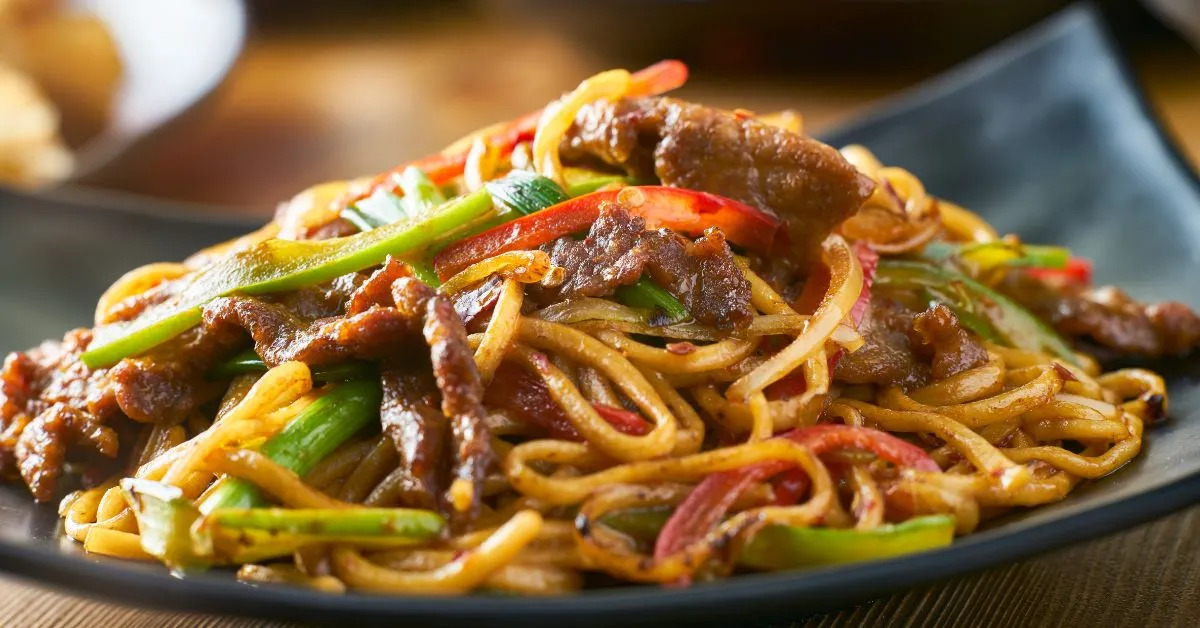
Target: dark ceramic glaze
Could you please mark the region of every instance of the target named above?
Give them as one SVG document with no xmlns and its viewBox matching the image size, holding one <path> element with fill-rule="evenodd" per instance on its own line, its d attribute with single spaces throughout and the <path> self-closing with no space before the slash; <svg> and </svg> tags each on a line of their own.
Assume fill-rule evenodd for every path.
<svg viewBox="0 0 1200 628">
<path fill-rule="evenodd" d="M 1200 251 L 1200 185 L 1160 131 L 1092 10 L 1085 6 L 1069 10 L 1000 48 L 898 99 L 868 118 L 824 138 L 834 144 L 863 143 L 887 162 L 913 170 L 933 192 L 980 211 L 1003 231 L 1016 231 L 1030 241 L 1062 243 L 1093 259 L 1101 281 L 1121 283 L 1143 299 L 1179 299 L 1200 306 Z M 418 625 L 478 625 L 499 622 L 564 625 L 660 624 L 666 621 L 756 621 L 841 607 L 905 588 L 966 573 L 1126 528 L 1192 504 L 1200 497 L 1200 371 L 1193 362 L 1169 365 L 1173 422 L 1151 432 L 1144 455 L 1112 477 L 1082 487 L 1063 502 L 1012 516 L 945 549 L 900 559 L 835 569 L 747 576 L 687 589 L 627 587 L 556 599 L 523 599 L 477 596 L 449 600 L 416 597 L 326 596 L 296 589 L 245 587 L 221 572 L 179 581 L 160 568 L 84 556 L 71 541 L 62 541 L 53 507 L 34 507 L 21 487 L 0 486 L 0 569 L 83 594 L 136 604 L 181 610 L 235 613 L 313 621 L 414 622 Z M 185 211 L 142 210 L 123 202 L 101 203 L 94 197 L 35 197 L 0 191 L 0 350 L 20 349 L 88 321 L 97 295 L 114 277 L 140 263 L 171 258 L 243 232 L 248 226 L 215 222 Z"/>
</svg>

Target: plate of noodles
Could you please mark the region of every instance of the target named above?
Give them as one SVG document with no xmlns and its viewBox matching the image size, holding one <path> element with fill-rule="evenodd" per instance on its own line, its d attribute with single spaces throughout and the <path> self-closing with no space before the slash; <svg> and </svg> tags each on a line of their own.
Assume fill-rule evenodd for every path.
<svg viewBox="0 0 1200 628">
<path fill-rule="evenodd" d="M 796 115 L 724 111 L 669 96 L 688 76 L 678 61 L 593 75 L 537 112 L 472 133 L 438 153 L 362 179 L 316 185 L 283 204 L 270 224 L 251 226 L 123 204 L 98 213 L 87 198 L 0 192 L 0 252 L 6 263 L 0 337 L 8 354 L 0 384 L 0 568 L 86 594 L 159 607 L 313 620 L 612 624 L 825 610 L 1128 527 L 1190 504 L 1200 495 L 1200 390 L 1189 354 L 1200 340 L 1198 181 L 1154 122 L 1091 9 L 1076 8 L 820 141 L 805 135 Z"/>
</svg>

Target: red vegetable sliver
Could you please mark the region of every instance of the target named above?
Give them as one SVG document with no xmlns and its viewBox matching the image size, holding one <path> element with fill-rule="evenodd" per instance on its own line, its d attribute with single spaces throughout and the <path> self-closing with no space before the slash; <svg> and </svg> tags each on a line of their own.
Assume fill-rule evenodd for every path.
<svg viewBox="0 0 1200 628">
<path fill-rule="evenodd" d="M 856 328 L 860 326 L 870 305 L 871 291 L 879 261 L 879 255 L 868 244 L 856 242 L 852 248 L 863 270 L 863 287 L 858 298 L 850 310 L 850 317 Z M 822 275 L 816 271 L 811 275 L 793 306 L 799 313 L 812 314 L 828 290 L 829 276 L 827 267 L 821 266 Z M 802 371 L 796 370 L 766 388 L 764 394 L 768 400 L 788 399 L 801 394 L 807 389 Z M 834 370 L 844 351 L 839 348 L 829 356 L 828 364 L 830 372 Z"/>
<path fill-rule="evenodd" d="M 850 313 L 851 318 L 856 328 L 860 326 L 869 308 L 871 297 L 871 288 L 873 284 L 880 258 L 877 252 L 868 245 L 857 241 L 851 248 L 857 258 L 863 271 L 863 286 L 858 298 L 852 307 Z"/>
<path fill-rule="evenodd" d="M 505 410 L 515 418 L 545 430 L 550 437 L 580 442 L 584 439 L 569 421 L 566 414 L 550 395 L 545 382 L 536 374 L 509 362 L 503 362 L 497 370 L 484 395 L 484 400 L 487 405 Z M 639 436 L 648 433 L 652 426 L 639 415 L 635 413 L 601 404 L 592 404 L 598 414 L 616 429 L 625 434 Z"/>
<path fill-rule="evenodd" d="M 739 469 L 711 474 L 700 483 L 676 509 L 658 537 L 655 547 L 655 558 L 662 558 L 681 551 L 704 536 L 723 517 L 732 503 L 754 483 L 790 470 L 801 471 L 783 460 L 752 465 Z M 935 461 L 922 449 L 887 433 L 870 428 L 837 424 L 823 424 L 810 427 L 795 429 L 779 436 L 808 447 L 817 456 L 829 451 L 848 448 L 865 449 L 898 466 L 926 471 L 940 471 Z"/>
<path fill-rule="evenodd" d="M 689 74 L 688 67 L 683 62 L 676 60 L 662 60 L 632 74 L 632 84 L 628 96 L 633 97 L 655 95 L 668 92 L 683 86 L 686 82 Z"/>
<path fill-rule="evenodd" d="M 793 468 L 779 474 L 772 482 L 774 494 L 774 504 L 780 506 L 795 505 L 811 487 L 811 481 L 805 472 L 801 469 Z"/>
<path fill-rule="evenodd" d="M 593 407 L 603 419 L 619 431 L 625 434 L 641 436 L 651 432 L 651 425 L 638 414 L 622 408 L 616 408 L 605 404 L 591 403 Z"/>
<path fill-rule="evenodd" d="M 506 410 L 513 417 L 546 430 L 549 436 L 562 439 L 579 440 L 579 435 L 567 419 L 566 415 L 550 396 L 545 383 L 535 374 L 513 363 L 503 362 L 499 367 L 484 394 L 484 401 L 489 406 Z"/>
<path fill-rule="evenodd" d="M 442 185 L 463 174 L 469 147 L 458 147 L 451 153 L 437 153 L 399 165 L 376 176 L 363 193 L 344 199 L 341 207 L 348 206 L 371 195 L 380 189 L 388 189 L 394 192 L 398 187 L 398 176 L 409 166 L 421 169 L 434 184 Z M 646 96 L 664 93 L 682 86 L 688 78 L 688 67 L 678 60 L 664 60 L 633 73 L 629 96 Z M 508 157 L 519 143 L 533 140 L 543 110 L 536 110 L 496 127 L 494 131 L 483 136 L 486 143 L 497 150 L 501 157 Z"/>
<path fill-rule="evenodd" d="M 1059 269 L 1047 268 L 1028 268 L 1024 271 L 1029 275 L 1045 281 L 1056 282 L 1062 281 L 1081 284 L 1086 286 L 1092 284 L 1092 263 L 1086 258 L 1070 257 L 1064 268 Z"/>
<path fill-rule="evenodd" d="M 479 261 L 508 251 L 530 249 L 563 236 L 584 230 L 599 218 L 602 204 L 616 202 L 619 194 L 631 194 L 628 190 L 633 189 L 640 193 L 640 202 L 626 204 L 626 210 L 645 219 L 647 228 L 665 227 L 689 235 L 700 235 L 709 227 L 719 227 L 729 241 L 749 249 L 769 253 L 783 224 L 774 216 L 734 200 L 707 193 L 662 186 L 639 186 L 622 190 L 605 190 L 574 198 L 457 242 L 442 250 L 433 260 L 435 270 L 443 280 Z"/>
<path fill-rule="evenodd" d="M 832 450 L 853 448 L 866 450 L 885 460 L 901 467 L 930 472 L 939 472 L 940 468 L 927 452 L 915 445 L 885 432 L 871 428 L 838 424 L 820 424 L 814 426 L 792 430 L 779 436 L 806 446 L 817 456 Z"/>
<path fill-rule="evenodd" d="M 793 301 L 792 306 L 797 313 L 807 315 L 812 315 L 818 307 L 829 289 L 830 277 L 829 269 L 824 265 L 817 265 L 809 274 L 799 296 Z"/>
<path fill-rule="evenodd" d="M 722 518 L 735 501 L 754 484 L 779 471 L 772 462 L 709 475 L 681 502 L 660 532 L 656 541 L 654 554 L 656 558 L 663 558 L 682 550 L 709 532 Z"/>
</svg>

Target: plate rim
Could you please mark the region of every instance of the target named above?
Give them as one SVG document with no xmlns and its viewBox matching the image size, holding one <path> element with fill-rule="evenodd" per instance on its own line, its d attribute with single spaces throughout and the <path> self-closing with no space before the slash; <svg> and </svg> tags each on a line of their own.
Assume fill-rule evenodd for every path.
<svg viewBox="0 0 1200 628">
<path fill-rule="evenodd" d="M 900 558 L 829 569 L 749 575 L 688 589 L 633 587 L 587 592 L 568 597 L 538 599 L 468 596 L 449 602 L 445 598 L 351 594 L 340 596 L 306 595 L 304 590 L 279 587 L 253 587 L 207 574 L 183 580 L 167 576 L 164 572 L 130 568 L 111 562 L 0 540 L 0 572 L 83 595 L 148 608 L 304 620 L 354 615 L 359 622 L 406 618 L 438 623 L 479 622 L 519 618 L 538 623 L 567 620 L 598 623 L 620 617 L 622 621 L 647 622 L 663 616 L 696 618 L 726 616 L 757 603 L 754 612 L 787 612 L 789 597 L 821 600 L 820 607 L 835 608 L 896 590 L 895 581 L 902 579 L 907 589 L 1019 560 L 1048 550 L 1089 540 L 1175 512 L 1200 500 L 1200 471 L 1145 492 L 1091 508 L 1056 521 L 1040 523 L 1018 522 L 964 538 L 946 548 Z M 1156 113 L 1093 3 L 1081 1 L 973 59 L 886 100 L 861 117 L 823 136 L 845 134 L 954 92 L 993 65 L 1005 65 L 1084 22 L 1100 34 L 1121 77 L 1165 150 L 1200 193 L 1200 177 Z M 171 221 L 241 225 L 227 216 L 204 216 L 196 205 L 160 203 L 169 209 L 150 210 L 150 199 L 122 194 L 106 194 L 103 210 Z M 31 194 L 50 202 L 67 202 L 86 193 L 95 204 L 95 190 L 75 188 Z M 1071 522 L 1071 534 L 1065 538 L 1059 527 L 1065 521 Z"/>
</svg>

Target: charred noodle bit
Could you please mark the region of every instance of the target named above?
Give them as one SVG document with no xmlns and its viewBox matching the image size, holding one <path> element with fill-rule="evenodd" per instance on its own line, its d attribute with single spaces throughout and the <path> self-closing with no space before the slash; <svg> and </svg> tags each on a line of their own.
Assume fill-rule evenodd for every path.
<svg viewBox="0 0 1200 628">
<path fill-rule="evenodd" d="M 91 553 L 164 563 L 175 571 L 229 565 L 247 582 L 410 595 L 461 595 L 479 590 L 550 596 L 578 591 L 599 571 L 624 581 L 683 585 L 748 570 L 778 570 L 879 559 L 940 547 L 1006 511 L 1063 500 L 1081 482 L 1113 474 L 1139 454 L 1170 406 L 1163 377 L 1143 368 L 1103 371 L 1101 359 L 1187 353 L 1200 343 L 1200 318 L 1180 303 L 1141 304 L 1116 289 L 1091 287 L 1091 265 L 1064 248 L 1002 236 L 978 216 L 929 192 L 912 173 L 882 163 L 860 145 L 837 150 L 805 136 L 799 116 L 722 110 L 660 96 L 687 78 L 683 64 L 667 61 L 637 73 L 615 70 L 593 76 L 543 110 L 480 130 L 441 151 L 376 176 L 316 185 L 282 205 L 275 220 L 256 232 L 196 253 L 182 262 L 144 265 L 117 279 L 96 303 L 95 326 L 7 357 L 0 369 L 0 477 L 26 483 L 36 501 L 55 500 L 64 470 L 80 471 L 85 488 L 60 502 L 64 533 Z M 118 457 L 128 471 L 101 478 L 97 460 Z"/>
</svg>

